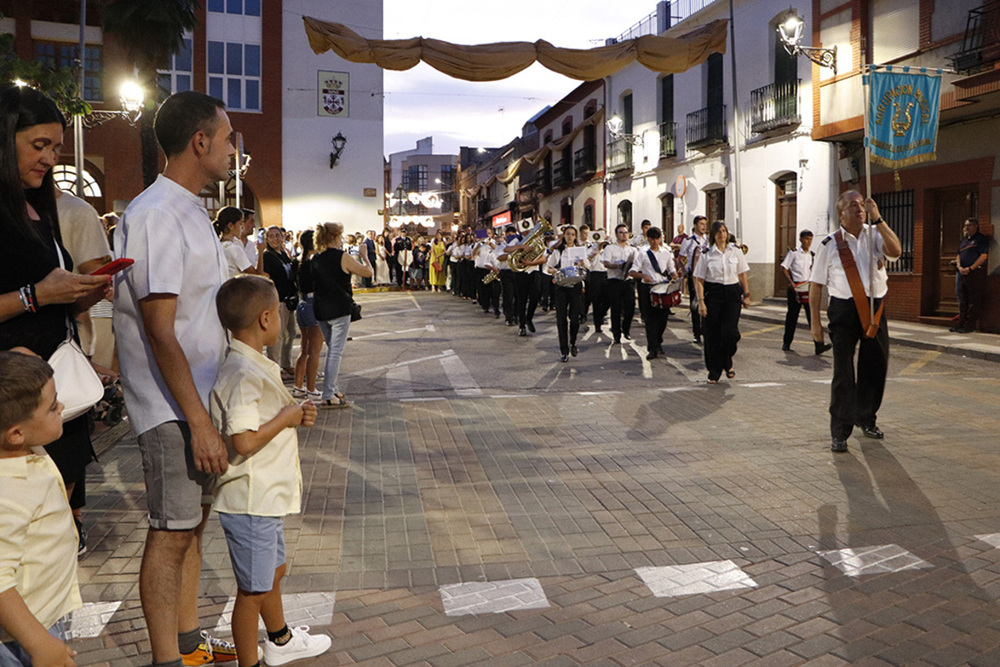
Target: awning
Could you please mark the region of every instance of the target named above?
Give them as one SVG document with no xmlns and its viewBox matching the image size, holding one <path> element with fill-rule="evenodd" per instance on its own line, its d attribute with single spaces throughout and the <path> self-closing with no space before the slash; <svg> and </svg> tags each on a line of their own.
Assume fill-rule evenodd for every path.
<svg viewBox="0 0 1000 667">
<path fill-rule="evenodd" d="M 408 70 L 422 61 L 449 76 L 469 81 L 494 81 L 509 77 L 527 68 L 536 61 L 551 70 L 577 80 L 590 81 L 612 75 L 635 60 L 652 71 L 666 74 L 683 72 L 705 61 L 712 52 L 725 53 L 727 36 L 727 20 L 713 21 L 681 37 L 647 35 L 606 46 L 582 50 L 556 47 L 544 40 L 533 42 L 510 42 L 476 45 L 460 45 L 438 40 L 420 37 L 398 40 L 368 40 L 342 24 L 321 21 L 311 17 L 303 17 L 310 45 L 316 54 L 332 51 L 345 60 L 356 63 L 371 63 L 388 70 Z"/>
</svg>

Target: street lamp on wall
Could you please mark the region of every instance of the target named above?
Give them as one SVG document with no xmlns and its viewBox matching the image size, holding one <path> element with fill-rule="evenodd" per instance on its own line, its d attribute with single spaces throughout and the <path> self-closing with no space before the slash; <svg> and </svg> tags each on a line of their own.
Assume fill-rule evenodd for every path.
<svg viewBox="0 0 1000 667">
<path fill-rule="evenodd" d="M 623 132 L 624 127 L 624 123 L 620 116 L 615 114 L 606 121 L 606 125 L 613 140 L 623 140 L 635 146 L 641 146 L 644 142 L 642 135 L 631 134 Z"/>
<path fill-rule="evenodd" d="M 794 10 L 790 10 L 786 18 L 778 24 L 778 31 L 782 44 L 788 53 L 793 56 L 804 55 L 811 61 L 823 67 L 827 67 L 833 70 L 835 76 L 837 72 L 836 60 L 837 46 L 828 49 L 801 45 L 805 24 L 803 20 Z"/>
<path fill-rule="evenodd" d="M 337 164 L 346 144 L 346 137 L 343 136 L 341 132 L 338 132 L 336 136 L 331 139 L 333 149 L 330 155 L 330 169 L 333 169 Z"/>
<path fill-rule="evenodd" d="M 136 80 L 126 80 L 119 89 L 119 101 L 122 109 L 117 111 L 107 110 L 96 110 L 81 117 L 83 125 L 88 128 L 97 127 L 115 118 L 122 118 L 128 122 L 130 126 L 134 127 L 138 124 L 143 111 L 144 93 L 142 88 Z"/>
</svg>

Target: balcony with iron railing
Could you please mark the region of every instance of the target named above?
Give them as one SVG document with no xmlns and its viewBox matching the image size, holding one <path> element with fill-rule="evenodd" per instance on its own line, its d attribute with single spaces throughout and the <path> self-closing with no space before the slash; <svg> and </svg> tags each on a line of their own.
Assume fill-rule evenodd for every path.
<svg viewBox="0 0 1000 667">
<path fill-rule="evenodd" d="M 784 128 L 801 124 L 799 97 L 799 87 L 801 79 L 771 84 L 751 91 L 750 114 L 751 132 L 761 134 Z"/>
<path fill-rule="evenodd" d="M 677 156 L 677 143 L 676 138 L 677 126 L 676 122 L 671 121 L 669 122 L 664 122 L 660 124 L 660 141 L 659 158 L 672 158 Z"/>
<path fill-rule="evenodd" d="M 587 145 L 582 148 L 575 151 L 573 162 L 573 171 L 577 178 L 586 178 L 596 173 L 596 148 L 592 145 Z"/>
<path fill-rule="evenodd" d="M 536 190 L 542 194 L 550 192 L 552 189 L 552 183 L 550 170 L 544 166 L 537 169 L 535 173 L 535 180 Z"/>
<path fill-rule="evenodd" d="M 572 166 L 569 160 L 563 159 L 552 162 L 552 182 L 553 188 L 568 187 L 572 182 Z"/>
<path fill-rule="evenodd" d="M 610 172 L 618 172 L 633 169 L 633 145 L 624 138 L 620 138 L 608 143 L 607 152 L 609 168 Z"/>
<path fill-rule="evenodd" d="M 704 152 L 717 146 L 728 142 L 726 122 L 726 105 L 719 105 L 701 109 L 686 115 L 686 146 L 691 149 L 696 149 Z"/>
<path fill-rule="evenodd" d="M 968 11 L 966 29 L 961 50 L 950 57 L 955 69 L 964 74 L 970 74 L 992 68 L 1000 59 L 1000 0 L 988 0 L 979 7 Z"/>
</svg>

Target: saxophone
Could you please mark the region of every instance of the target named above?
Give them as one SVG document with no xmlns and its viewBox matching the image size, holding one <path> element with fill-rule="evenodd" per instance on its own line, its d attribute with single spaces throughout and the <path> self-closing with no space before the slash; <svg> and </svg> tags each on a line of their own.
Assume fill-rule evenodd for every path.
<svg viewBox="0 0 1000 667">
<path fill-rule="evenodd" d="M 539 222 L 525 239 L 522 244 L 528 247 L 510 253 L 507 260 L 510 268 L 515 271 L 522 272 L 529 268 L 524 262 L 535 260 L 545 253 L 546 249 L 544 238 L 545 233 L 552 230 L 551 224 L 543 218 L 539 216 Z"/>
</svg>

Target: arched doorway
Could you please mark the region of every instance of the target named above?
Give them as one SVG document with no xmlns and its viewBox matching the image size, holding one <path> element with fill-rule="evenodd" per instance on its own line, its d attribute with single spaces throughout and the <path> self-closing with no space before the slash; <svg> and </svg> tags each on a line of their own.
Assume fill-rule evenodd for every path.
<svg viewBox="0 0 1000 667">
<path fill-rule="evenodd" d="M 633 209 L 632 202 L 628 199 L 620 201 L 617 208 L 618 216 L 616 225 L 621 224 L 626 225 L 630 232 L 634 232 L 633 227 Z"/>
</svg>

